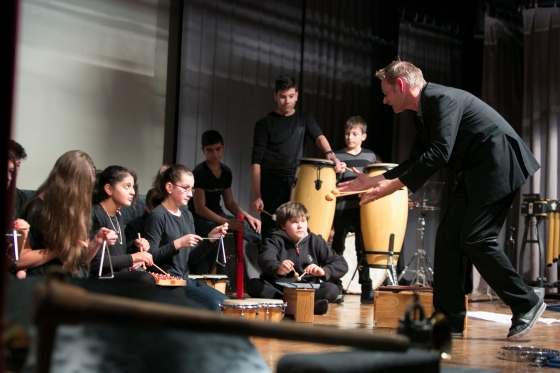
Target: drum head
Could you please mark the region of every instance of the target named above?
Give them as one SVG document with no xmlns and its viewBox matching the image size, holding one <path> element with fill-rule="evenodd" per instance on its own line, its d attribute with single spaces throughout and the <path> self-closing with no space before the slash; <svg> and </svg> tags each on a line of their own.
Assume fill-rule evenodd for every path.
<svg viewBox="0 0 560 373">
<path fill-rule="evenodd" d="M 227 279 L 228 277 L 227 275 L 219 274 L 206 274 L 201 276 L 207 279 L 213 279 L 217 280 L 222 279 Z"/>
<path fill-rule="evenodd" d="M 283 300 L 279 299 L 258 298 L 250 298 L 250 300 L 254 301 L 260 304 L 264 304 L 273 305 L 275 304 L 280 305 L 285 303 Z"/>
<path fill-rule="evenodd" d="M 334 168 L 335 163 L 332 161 L 326 159 L 312 158 L 302 158 L 298 159 L 297 165 L 302 164 L 317 164 L 322 165 L 333 166 Z"/>
<path fill-rule="evenodd" d="M 398 166 L 398 164 L 386 163 L 372 163 L 363 168 L 363 172 L 365 173 L 369 173 L 370 171 L 377 170 L 382 170 L 387 171 Z"/>
<path fill-rule="evenodd" d="M 242 308 L 240 307 L 247 308 L 257 308 L 259 303 L 251 300 L 230 299 L 227 299 L 222 302 L 223 307 L 224 306 L 235 308 Z"/>
<path fill-rule="evenodd" d="M 197 280 L 200 279 L 204 279 L 204 276 L 203 275 L 199 275 L 189 274 L 188 277 L 189 279 L 193 279 Z"/>
</svg>

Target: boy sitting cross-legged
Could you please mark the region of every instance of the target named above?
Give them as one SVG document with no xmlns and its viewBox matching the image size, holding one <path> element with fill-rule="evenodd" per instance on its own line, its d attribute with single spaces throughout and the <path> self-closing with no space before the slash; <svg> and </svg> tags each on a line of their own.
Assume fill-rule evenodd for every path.
<svg viewBox="0 0 560 373">
<path fill-rule="evenodd" d="M 309 216 L 307 209 L 300 202 L 287 202 L 279 207 L 276 211 L 276 223 L 279 230 L 273 231 L 271 238 L 267 238 L 263 246 L 263 252 L 259 255 L 258 262 L 263 273 L 259 279 L 252 279 L 247 282 L 245 289 L 250 296 L 256 298 L 270 298 L 283 299 L 283 286 L 277 283 L 284 282 L 304 282 L 321 284 L 315 291 L 314 313 L 318 315 L 325 314 L 328 310 L 328 303 L 335 301 L 338 295 L 338 287 L 330 281 L 344 276 L 349 269 L 346 260 L 328 247 L 326 241 L 308 230 L 307 223 Z"/>
</svg>

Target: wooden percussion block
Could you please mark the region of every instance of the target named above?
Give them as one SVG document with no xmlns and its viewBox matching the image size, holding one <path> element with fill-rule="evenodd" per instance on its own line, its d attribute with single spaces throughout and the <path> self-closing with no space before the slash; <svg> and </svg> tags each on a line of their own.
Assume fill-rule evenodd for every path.
<svg viewBox="0 0 560 373">
<path fill-rule="evenodd" d="M 397 328 L 399 324 L 399 318 L 404 316 L 406 311 L 407 307 L 413 304 L 413 291 L 402 291 L 398 292 L 388 291 L 374 291 L 374 307 L 373 317 L 374 325 L 378 327 L 384 327 Z M 433 293 L 426 291 L 424 292 L 418 292 L 420 302 L 424 310 L 426 317 L 430 317 L 434 312 L 433 301 Z M 468 306 L 468 299 L 465 295 L 465 302 Z M 465 319 L 464 330 L 466 330 L 466 317 Z"/>
<path fill-rule="evenodd" d="M 303 322 L 312 323 L 314 320 L 314 289 L 292 288 L 283 287 L 283 300 L 287 303 L 286 314 L 294 314 L 294 322 Z"/>
</svg>

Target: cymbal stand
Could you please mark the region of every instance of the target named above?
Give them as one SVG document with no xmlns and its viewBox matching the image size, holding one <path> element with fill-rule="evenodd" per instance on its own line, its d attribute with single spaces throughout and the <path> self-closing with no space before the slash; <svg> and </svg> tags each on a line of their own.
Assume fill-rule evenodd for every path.
<svg viewBox="0 0 560 373">
<path fill-rule="evenodd" d="M 411 283 L 412 286 L 432 286 L 434 272 L 431 265 L 431 262 L 424 249 L 425 218 L 427 212 L 426 199 L 424 199 L 421 205 L 418 204 L 414 207 L 419 207 L 420 213 L 417 223 L 417 249 L 413 256 L 400 274 L 398 280 L 400 281 L 404 275 L 409 270 L 415 273 L 415 275 Z M 415 259 L 416 261 L 416 269 L 412 270 L 410 266 Z"/>
</svg>

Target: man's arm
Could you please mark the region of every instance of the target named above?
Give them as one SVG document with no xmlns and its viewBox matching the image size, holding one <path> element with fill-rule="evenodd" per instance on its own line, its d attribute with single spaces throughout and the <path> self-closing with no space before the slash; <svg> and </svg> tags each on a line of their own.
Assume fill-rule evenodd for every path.
<svg viewBox="0 0 560 373">
<path fill-rule="evenodd" d="M 334 169 L 336 173 L 344 172 L 344 167 L 334 153 L 328 141 L 324 135 L 320 135 L 315 142 L 317 147 L 325 154 L 325 158 L 334 162 L 335 164 Z"/>
<path fill-rule="evenodd" d="M 251 182 L 253 193 L 254 198 L 250 205 L 252 211 L 259 213 L 264 209 L 264 205 L 262 200 L 261 189 L 261 168 L 260 164 L 252 164 L 251 169 Z"/>
</svg>

